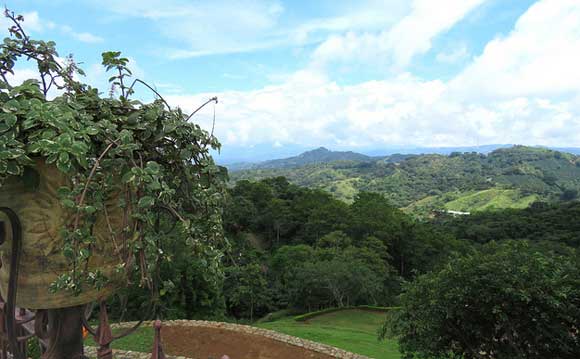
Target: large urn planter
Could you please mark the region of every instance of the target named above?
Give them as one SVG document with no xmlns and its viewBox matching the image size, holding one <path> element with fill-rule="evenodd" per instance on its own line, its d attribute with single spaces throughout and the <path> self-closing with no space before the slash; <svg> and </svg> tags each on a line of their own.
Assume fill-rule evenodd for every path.
<svg viewBox="0 0 580 359">
<path fill-rule="evenodd" d="M 57 192 L 60 187 L 71 185 L 71 180 L 53 165 L 45 163 L 44 159 L 35 159 L 35 186 L 31 186 L 23 177 L 11 177 L 0 188 L 0 207 L 7 207 L 16 213 L 21 223 L 22 231 L 22 246 L 20 256 L 16 303 L 17 307 L 33 309 L 51 309 L 77 306 L 107 297 L 120 287 L 124 281 L 124 276 L 115 270 L 121 265 L 120 249 L 115 237 L 120 238 L 123 223 L 123 210 L 119 208 L 117 199 L 112 196 L 108 200 L 107 210 L 108 220 L 104 213 L 97 213 L 96 221 L 92 229 L 96 241 L 86 268 L 90 271 L 99 270 L 111 280 L 100 290 L 86 284 L 80 294 L 75 294 L 69 291 L 61 290 L 54 292 L 49 291 L 50 286 L 62 274 L 69 273 L 73 265 L 63 254 L 63 230 L 71 227 L 74 216 L 73 210 L 63 207 Z M 6 225 L 5 231 L 6 237 L 4 242 L 0 247 L 0 293 L 6 298 L 10 272 L 12 240 L 10 222 L 0 212 L 0 218 Z"/>
</svg>

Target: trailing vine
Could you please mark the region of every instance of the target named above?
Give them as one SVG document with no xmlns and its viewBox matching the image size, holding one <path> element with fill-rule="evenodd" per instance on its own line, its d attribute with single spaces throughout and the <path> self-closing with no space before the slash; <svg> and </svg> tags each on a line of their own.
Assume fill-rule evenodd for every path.
<svg viewBox="0 0 580 359">
<path fill-rule="evenodd" d="M 210 156 L 209 149 L 220 149 L 220 144 L 215 137 L 189 120 L 191 116 L 169 105 L 151 86 L 139 79 L 133 79 L 128 60 L 118 52 L 104 52 L 101 63 L 113 74 L 110 78 L 111 91 L 103 97 L 97 89 L 76 79 L 84 74 L 70 56 L 63 61 L 58 55 L 54 43 L 30 39 L 22 25 L 24 18 L 6 10 L 5 15 L 12 23 L 7 37 L 0 47 L 0 184 L 8 178 L 18 176 L 26 185 L 35 186 L 38 180 L 35 165 L 39 159 L 50 165 L 55 166 L 70 179 L 69 185 L 58 189 L 61 204 L 70 214 L 70 220 L 62 231 L 63 253 L 70 265 L 70 271 L 60 276 L 51 286 L 51 290 L 66 290 L 78 294 L 88 285 L 100 288 L 110 280 L 101 271 L 89 268 L 88 264 L 95 250 L 94 226 L 98 216 L 104 216 L 119 260 L 118 271 L 124 273 L 128 284 L 134 282 L 150 288 L 157 287 L 155 276 L 161 262 L 172 259 L 163 249 L 163 234 L 159 222 L 173 221 L 172 231 L 177 231 L 193 251 L 217 261 L 220 257 L 214 246 L 222 240 L 221 207 L 223 189 L 223 173 Z M 37 64 L 39 79 L 30 79 L 14 87 L 8 81 L 18 60 L 27 60 Z M 157 99 L 149 103 L 142 103 L 131 98 L 138 83 L 156 92 Z M 112 230 L 111 200 L 114 208 L 120 208 L 123 226 L 119 233 Z M 218 102 L 216 97 L 205 103 Z M 163 283 L 168 288 L 173 283 Z"/>
</svg>

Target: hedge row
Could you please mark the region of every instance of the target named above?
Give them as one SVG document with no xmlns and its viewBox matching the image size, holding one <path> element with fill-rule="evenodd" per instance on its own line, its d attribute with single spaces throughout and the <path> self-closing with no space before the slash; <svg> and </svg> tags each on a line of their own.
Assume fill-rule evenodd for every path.
<svg viewBox="0 0 580 359">
<path fill-rule="evenodd" d="M 393 310 L 400 309 L 400 307 L 383 307 L 364 305 L 359 306 L 353 306 L 341 307 L 327 308 L 322 310 L 311 312 L 294 317 L 295 321 L 303 322 L 318 316 L 325 314 L 346 310 L 358 309 L 363 310 L 373 311 L 386 312 Z"/>
</svg>

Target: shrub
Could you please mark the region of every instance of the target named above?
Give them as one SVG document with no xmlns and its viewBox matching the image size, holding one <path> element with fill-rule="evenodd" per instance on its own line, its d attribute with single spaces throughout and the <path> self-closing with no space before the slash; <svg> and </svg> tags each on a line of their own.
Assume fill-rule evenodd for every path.
<svg viewBox="0 0 580 359">
<path fill-rule="evenodd" d="M 401 299 L 402 310 L 396 312 L 383 328 L 382 336 L 398 337 L 400 348 L 405 358 L 508 358 L 512 359 L 577 358 L 580 351 L 580 335 L 578 325 L 580 321 L 580 272 L 578 265 L 568 258 L 538 253 L 531 249 L 526 242 L 508 242 L 499 246 L 492 242 L 484 247 L 479 254 L 457 259 L 440 272 L 423 275 L 408 286 Z"/>
</svg>

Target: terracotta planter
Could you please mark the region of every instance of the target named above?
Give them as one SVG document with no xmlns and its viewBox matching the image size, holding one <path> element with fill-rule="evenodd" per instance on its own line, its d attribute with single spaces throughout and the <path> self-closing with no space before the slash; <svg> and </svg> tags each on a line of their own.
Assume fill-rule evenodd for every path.
<svg viewBox="0 0 580 359">
<path fill-rule="evenodd" d="M 113 236 L 103 213 L 98 214 L 96 223 L 93 228 L 96 244 L 89 262 L 88 270 L 100 269 L 112 282 L 100 290 L 87 286 L 78 297 L 67 291 L 49 292 L 49 287 L 60 275 L 68 272 L 72 268 L 63 254 L 63 241 L 61 231 L 72 223 L 73 215 L 72 211 L 62 207 L 57 194 L 57 189 L 70 183 L 69 179 L 54 166 L 38 159 L 35 168 L 39 176 L 39 184 L 35 190 L 25 185 L 22 178 L 12 178 L 0 187 L 0 206 L 10 208 L 15 211 L 21 221 L 23 234 L 20 267 L 17 289 L 16 306 L 33 309 L 49 309 L 75 306 L 87 303 L 110 295 L 124 283 L 123 276 L 115 273 L 115 268 L 120 262 L 114 237 L 119 238 L 122 226 L 122 210 L 118 208 L 116 198 L 111 198 L 108 202 L 109 222 L 115 235 Z M 5 299 L 8 285 L 11 246 L 12 242 L 10 224 L 5 218 L 0 217 L 6 224 L 7 239 L 0 247 L 0 258 L 2 265 L 0 269 L 0 290 Z"/>
</svg>

